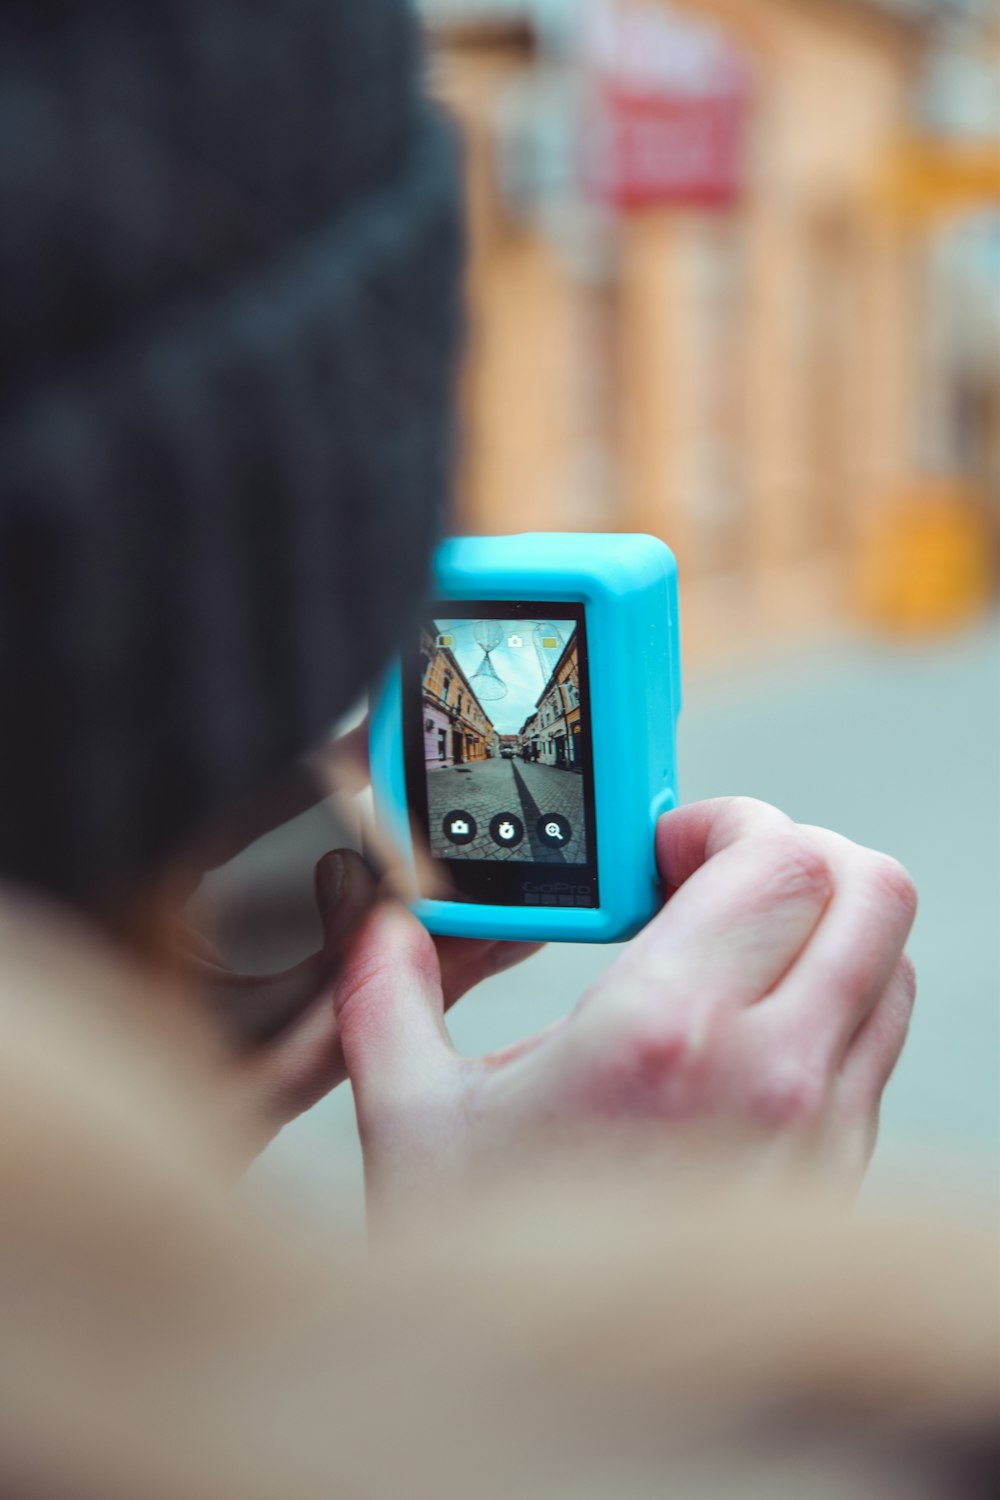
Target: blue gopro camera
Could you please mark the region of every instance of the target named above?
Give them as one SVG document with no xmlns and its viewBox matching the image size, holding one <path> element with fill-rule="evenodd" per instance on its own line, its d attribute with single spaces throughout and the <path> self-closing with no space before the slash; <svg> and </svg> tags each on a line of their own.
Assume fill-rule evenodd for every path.
<svg viewBox="0 0 1000 1500">
<path fill-rule="evenodd" d="M 371 716 L 371 773 L 377 813 L 411 861 L 420 896 L 413 909 L 433 934 L 511 940 L 609 942 L 628 939 L 656 913 L 663 895 L 655 864 L 653 831 L 659 815 L 677 804 L 675 731 L 682 697 L 676 565 L 669 548 L 654 537 L 636 535 L 526 534 L 506 537 L 453 539 L 440 546 L 435 561 L 435 595 L 413 640 L 390 670 Z"/>
</svg>

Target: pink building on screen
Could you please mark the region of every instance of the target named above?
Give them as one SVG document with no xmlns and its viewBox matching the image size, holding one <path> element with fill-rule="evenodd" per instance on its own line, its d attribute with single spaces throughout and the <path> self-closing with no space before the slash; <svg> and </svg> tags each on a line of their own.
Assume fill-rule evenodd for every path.
<svg viewBox="0 0 1000 1500">
<path fill-rule="evenodd" d="M 451 742 L 449 733 L 450 723 L 447 713 L 425 700 L 423 705 L 424 721 L 424 749 L 425 763 L 429 769 L 449 767 L 453 764 L 450 753 Z"/>
</svg>

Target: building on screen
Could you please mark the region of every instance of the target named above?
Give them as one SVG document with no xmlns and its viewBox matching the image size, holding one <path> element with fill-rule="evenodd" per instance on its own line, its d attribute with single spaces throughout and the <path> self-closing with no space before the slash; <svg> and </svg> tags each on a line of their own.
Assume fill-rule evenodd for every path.
<svg viewBox="0 0 1000 1500">
<path fill-rule="evenodd" d="M 428 769 L 443 769 L 495 758 L 499 753 L 499 736 L 480 704 L 451 648 L 439 645 L 437 632 L 429 625 L 421 631 L 421 644 L 424 756 Z"/>
<path fill-rule="evenodd" d="M 524 761 L 535 761 L 561 769 L 582 770 L 582 757 L 580 746 L 581 723 L 578 657 L 575 632 L 564 648 L 536 704 L 535 710 L 522 727 L 519 735 L 520 755 Z"/>
</svg>

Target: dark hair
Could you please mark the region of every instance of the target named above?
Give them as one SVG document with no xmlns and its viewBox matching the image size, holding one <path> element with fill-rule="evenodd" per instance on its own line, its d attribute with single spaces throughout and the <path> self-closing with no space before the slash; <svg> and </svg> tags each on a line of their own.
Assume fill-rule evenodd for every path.
<svg viewBox="0 0 1000 1500">
<path fill-rule="evenodd" d="M 322 734 L 379 668 L 417 608 L 448 489 L 462 235 L 452 135 L 420 94 L 420 39 L 407 0 L 97 0 L 86 5 L 36 0 L 0 10 L 0 785 L 0 876 L 88 905 L 142 875 L 248 796 Z"/>
</svg>

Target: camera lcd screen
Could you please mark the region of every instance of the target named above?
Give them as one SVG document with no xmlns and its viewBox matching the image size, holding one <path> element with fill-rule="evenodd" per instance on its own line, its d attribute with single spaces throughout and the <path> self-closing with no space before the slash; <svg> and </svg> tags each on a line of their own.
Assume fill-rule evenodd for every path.
<svg viewBox="0 0 1000 1500">
<path fill-rule="evenodd" d="M 433 862 L 437 898 L 505 905 L 598 907 L 599 903 L 585 609 L 573 603 L 446 601 L 432 607 L 421 624 L 418 646 L 404 665 L 404 727 L 407 791 L 415 835 Z"/>
</svg>

